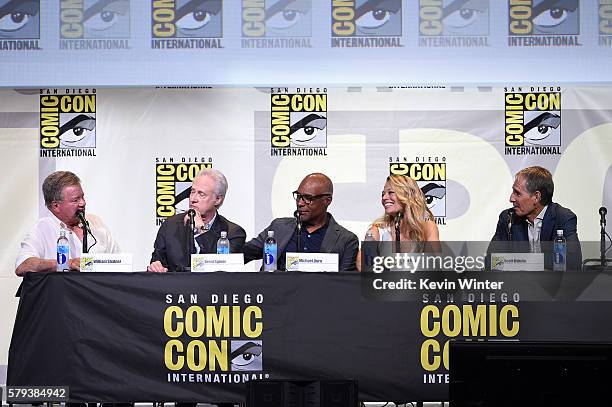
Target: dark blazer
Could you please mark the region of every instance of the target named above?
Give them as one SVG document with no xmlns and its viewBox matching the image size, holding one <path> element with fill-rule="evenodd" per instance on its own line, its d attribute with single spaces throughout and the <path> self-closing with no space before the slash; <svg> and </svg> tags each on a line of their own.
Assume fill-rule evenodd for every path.
<svg viewBox="0 0 612 407">
<path fill-rule="evenodd" d="M 567 268 L 573 270 L 581 270 L 582 257 L 580 245 L 577 233 L 577 216 L 569 209 L 565 208 L 558 204 L 551 202 L 548 206 L 543 219 L 540 234 L 541 249 L 545 256 L 545 268 L 552 269 L 552 243 L 556 237 L 557 230 L 562 230 L 567 241 Z M 511 251 L 518 252 L 529 252 L 529 246 L 528 227 L 526 217 L 521 217 L 515 216 L 511 228 L 513 242 L 525 242 L 512 245 Z M 489 248 L 489 252 L 499 251 L 507 249 L 508 245 L 495 244 L 494 242 L 508 241 L 508 208 L 500 213 L 495 233 L 493 237 Z"/>
<path fill-rule="evenodd" d="M 184 271 L 190 267 L 189 238 L 192 234 L 190 232 L 189 227 L 184 224 L 185 213 L 180 213 L 166 219 L 159 229 L 154 245 L 154 249 L 150 263 L 155 261 L 159 261 L 170 271 Z M 240 253 L 246 239 L 246 233 L 244 229 L 238 225 L 228 220 L 218 213 L 216 219 L 208 232 L 200 235 L 196 238 L 202 253 L 216 253 L 216 244 L 220 236 L 220 231 L 227 231 L 228 238 L 230 242 L 230 253 Z"/>
<path fill-rule="evenodd" d="M 352 271 L 356 270 L 356 260 L 359 244 L 357 236 L 338 224 L 330 213 L 329 216 L 329 222 L 327 230 L 321 245 L 321 252 L 326 253 L 339 253 L 338 266 L 340 271 Z M 269 230 L 273 230 L 277 241 L 278 251 L 278 261 L 277 266 L 279 270 L 286 270 L 285 250 L 292 236 L 295 232 L 296 223 L 295 218 L 277 218 L 255 238 L 245 244 L 243 250 L 245 258 L 245 263 L 257 259 L 262 259 L 264 244 Z"/>
</svg>

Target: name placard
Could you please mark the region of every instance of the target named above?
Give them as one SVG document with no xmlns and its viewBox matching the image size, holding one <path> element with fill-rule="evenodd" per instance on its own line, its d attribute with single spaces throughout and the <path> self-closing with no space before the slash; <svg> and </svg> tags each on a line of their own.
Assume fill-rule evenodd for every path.
<svg viewBox="0 0 612 407">
<path fill-rule="evenodd" d="M 133 272 L 133 253 L 81 253 L 80 272 Z"/>
<path fill-rule="evenodd" d="M 286 265 L 287 271 L 318 272 L 338 272 L 338 253 L 302 253 L 286 252 Z"/>
<path fill-rule="evenodd" d="M 228 254 L 192 254 L 191 259 L 191 272 L 214 272 L 218 271 L 233 272 L 241 272 L 244 268 L 244 257 L 242 253 L 232 253 Z"/>
<path fill-rule="evenodd" d="M 544 253 L 491 253 L 491 271 L 540 271 L 544 270 Z"/>
</svg>

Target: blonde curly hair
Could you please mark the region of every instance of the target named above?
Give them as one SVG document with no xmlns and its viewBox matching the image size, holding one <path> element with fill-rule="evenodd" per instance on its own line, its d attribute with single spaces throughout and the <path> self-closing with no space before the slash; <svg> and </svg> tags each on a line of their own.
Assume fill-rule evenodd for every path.
<svg viewBox="0 0 612 407">
<path fill-rule="evenodd" d="M 424 195 L 415 181 L 409 177 L 402 175 L 389 175 L 386 180 L 391 185 L 398 201 L 401 206 L 404 215 L 400 226 L 400 230 L 402 234 L 412 241 L 425 241 L 427 236 L 426 233 L 426 222 L 434 219 L 433 213 L 427 206 Z M 395 216 L 391 215 L 385 213 L 373 222 L 371 226 L 394 229 Z"/>
</svg>

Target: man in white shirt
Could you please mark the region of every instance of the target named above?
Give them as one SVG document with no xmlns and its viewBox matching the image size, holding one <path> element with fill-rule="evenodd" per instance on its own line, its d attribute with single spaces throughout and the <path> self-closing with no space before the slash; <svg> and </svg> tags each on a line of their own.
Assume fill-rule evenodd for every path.
<svg viewBox="0 0 612 407">
<path fill-rule="evenodd" d="M 48 215 L 39 219 L 21 243 L 21 249 L 16 262 L 16 274 L 23 277 L 26 272 L 51 271 L 57 271 L 57 242 L 61 229 L 65 229 L 70 249 L 70 259 L 68 264 L 71 271 L 80 271 L 80 254 L 83 250 L 83 229 L 77 213 L 85 211 L 86 204 L 80 180 L 74 173 L 67 171 L 56 171 L 48 176 L 43 183 L 42 189 L 46 206 L 48 210 Z M 116 253 L 120 251 L 118 244 L 112 237 L 108 229 L 96 215 L 87 214 L 86 219 L 92 232 L 88 236 L 89 252 L 100 253 Z"/>
</svg>

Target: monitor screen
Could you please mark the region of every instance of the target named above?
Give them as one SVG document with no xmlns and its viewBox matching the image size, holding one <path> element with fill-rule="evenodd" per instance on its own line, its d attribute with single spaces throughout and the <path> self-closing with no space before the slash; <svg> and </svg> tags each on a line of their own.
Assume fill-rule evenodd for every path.
<svg viewBox="0 0 612 407">
<path fill-rule="evenodd" d="M 589 405 L 587 403 L 609 403 L 612 399 L 612 343 L 491 341 L 485 342 L 452 341 L 449 349 L 450 373 L 450 384 L 449 393 L 452 407 L 467 406 L 508 406 L 531 405 L 537 406 L 560 405 L 575 405 L 567 403 L 581 403 L 576 405 Z"/>
</svg>

